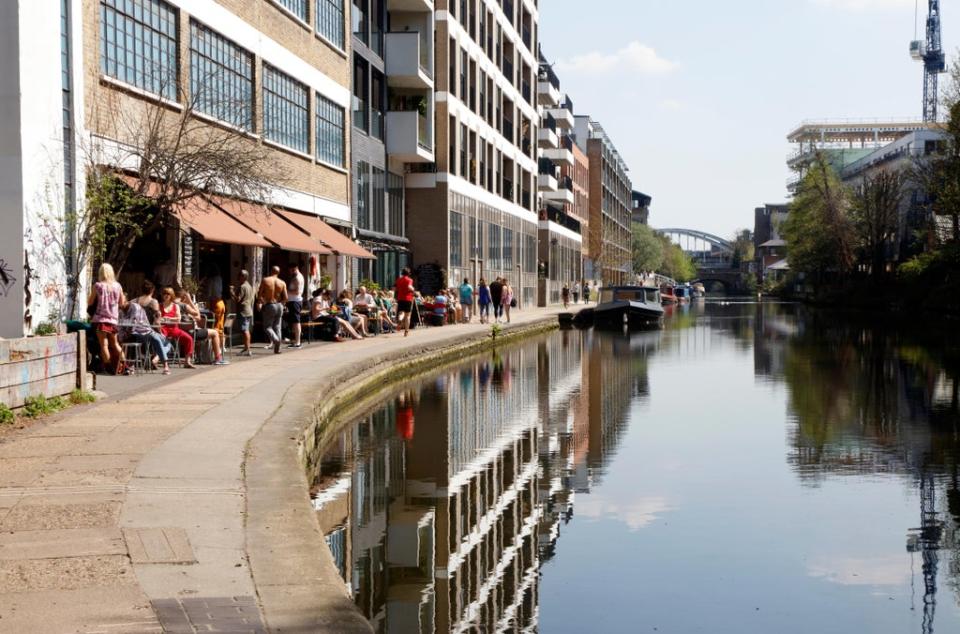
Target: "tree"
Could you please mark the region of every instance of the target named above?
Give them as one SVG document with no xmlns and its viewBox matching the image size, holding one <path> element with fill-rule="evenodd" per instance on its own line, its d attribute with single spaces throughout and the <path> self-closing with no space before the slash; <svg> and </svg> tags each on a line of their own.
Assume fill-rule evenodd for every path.
<svg viewBox="0 0 960 634">
<path fill-rule="evenodd" d="M 750 262 L 754 261 L 755 251 L 752 231 L 748 229 L 741 229 L 736 232 L 733 242 L 734 249 L 732 259 L 732 264 L 733 268 L 740 268 L 743 262 Z"/>
<path fill-rule="evenodd" d="M 853 252 L 853 230 L 848 213 L 849 202 L 847 190 L 841 183 L 835 171 L 822 153 L 818 151 L 809 169 L 800 182 L 783 229 L 791 269 L 819 275 L 831 271 L 844 275 L 852 269 L 854 261 Z"/>
<path fill-rule="evenodd" d="M 632 230 L 632 251 L 633 271 L 638 274 L 647 271 L 657 271 L 662 265 L 664 258 L 663 244 L 649 226 L 639 223 L 633 223 Z"/>
<path fill-rule="evenodd" d="M 882 169 L 863 177 L 853 190 L 850 212 L 858 249 L 861 255 L 861 260 L 869 264 L 873 277 L 881 277 L 885 270 L 885 262 L 889 246 L 896 240 L 898 233 L 900 209 L 904 194 L 904 175 L 899 171 Z"/>
<path fill-rule="evenodd" d="M 683 251 L 681 247 L 671 241 L 665 236 L 658 236 L 661 241 L 663 252 L 663 262 L 660 268 L 660 273 L 679 282 L 687 282 L 695 279 L 697 272 L 696 266 L 691 258 Z"/>
</svg>

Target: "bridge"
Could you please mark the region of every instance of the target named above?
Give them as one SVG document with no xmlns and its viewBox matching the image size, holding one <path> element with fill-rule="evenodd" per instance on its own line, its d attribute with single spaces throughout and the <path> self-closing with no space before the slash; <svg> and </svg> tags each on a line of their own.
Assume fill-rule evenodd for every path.
<svg viewBox="0 0 960 634">
<path fill-rule="evenodd" d="M 681 228 L 660 228 L 653 231 L 667 237 L 681 248 L 694 262 L 697 267 L 697 280 L 708 288 L 717 283 L 722 284 L 728 293 L 740 292 L 744 290 L 740 270 L 733 266 L 734 245 L 728 240 L 703 231 Z"/>
</svg>

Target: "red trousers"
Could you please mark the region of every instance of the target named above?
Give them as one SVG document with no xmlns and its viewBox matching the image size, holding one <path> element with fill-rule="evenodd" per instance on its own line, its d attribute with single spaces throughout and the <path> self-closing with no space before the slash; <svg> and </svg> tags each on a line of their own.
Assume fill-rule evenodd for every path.
<svg viewBox="0 0 960 634">
<path fill-rule="evenodd" d="M 179 344 L 182 358 L 188 358 L 193 353 L 194 345 L 193 337 L 188 333 L 184 331 L 178 326 L 169 327 L 169 326 L 162 327 L 162 334 L 169 339 L 176 340 Z"/>
</svg>

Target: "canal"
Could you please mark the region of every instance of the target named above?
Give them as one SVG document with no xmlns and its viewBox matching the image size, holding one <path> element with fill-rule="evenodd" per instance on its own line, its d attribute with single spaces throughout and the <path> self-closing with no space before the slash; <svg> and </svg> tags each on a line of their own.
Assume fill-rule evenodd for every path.
<svg viewBox="0 0 960 634">
<path fill-rule="evenodd" d="M 678 309 L 660 332 L 626 334 L 563 330 L 444 368 L 391 392 L 333 438 L 312 470 L 312 500 L 337 566 L 360 608 L 379 632 L 631 632 L 924 633 L 960 631 L 960 357 L 954 326 L 888 324 L 786 304 L 709 302 Z"/>
</svg>

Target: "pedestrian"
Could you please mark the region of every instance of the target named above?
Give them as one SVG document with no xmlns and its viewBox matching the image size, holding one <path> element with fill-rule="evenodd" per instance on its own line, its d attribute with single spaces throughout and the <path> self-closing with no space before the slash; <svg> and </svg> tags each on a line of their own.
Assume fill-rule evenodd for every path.
<svg viewBox="0 0 960 634">
<path fill-rule="evenodd" d="M 103 370 L 117 374 L 124 372 L 122 352 L 118 339 L 119 310 L 122 298 L 122 289 L 120 284 L 116 282 L 114 270 L 110 264 L 105 263 L 100 266 L 98 273 L 98 279 L 88 298 L 88 305 L 94 309 L 92 321 L 100 348 L 100 354 Z"/>
<path fill-rule="evenodd" d="M 564 308 L 568 308 L 570 299 L 570 289 L 568 284 L 564 283 L 561 292 L 562 303 Z"/>
<path fill-rule="evenodd" d="M 236 290 L 231 287 L 231 292 L 232 298 L 236 305 L 237 315 L 237 319 L 243 339 L 243 349 L 240 354 L 242 356 L 252 356 L 251 347 L 251 333 L 253 317 L 253 305 L 254 297 L 252 287 L 249 282 L 249 274 L 247 270 L 241 270 L 239 276 L 239 288 Z"/>
<path fill-rule="evenodd" d="M 583 298 L 584 304 L 588 304 L 590 300 L 590 287 L 586 280 L 582 280 Z"/>
<path fill-rule="evenodd" d="M 258 301 L 261 307 L 264 330 L 275 354 L 279 354 L 282 341 L 281 326 L 283 311 L 283 304 L 287 299 L 287 290 L 285 282 L 279 278 L 280 267 L 274 265 L 271 269 L 271 275 L 261 281 L 258 291 Z"/>
<path fill-rule="evenodd" d="M 489 309 L 492 302 L 490 290 L 483 277 L 479 279 L 477 290 L 480 324 L 486 324 L 489 320 Z"/>
<path fill-rule="evenodd" d="M 301 321 L 303 301 L 304 282 L 304 278 L 300 271 L 296 262 L 289 263 L 289 281 L 287 285 L 287 319 L 290 326 L 291 334 L 291 342 L 288 347 L 291 348 L 301 348 Z"/>
<path fill-rule="evenodd" d="M 579 303 L 580 291 L 580 286 L 578 283 L 574 282 L 570 289 L 572 297 L 573 303 L 575 304 Z"/>
<path fill-rule="evenodd" d="M 513 290 L 506 278 L 503 278 L 502 283 L 502 304 L 503 314 L 507 323 L 511 322 L 510 309 L 516 305 Z"/>
<path fill-rule="evenodd" d="M 405 267 L 395 282 L 395 296 L 397 301 L 398 321 L 398 326 L 402 326 L 404 330 L 404 337 L 408 337 L 411 316 L 413 308 L 414 296 L 415 291 L 410 269 Z"/>
<path fill-rule="evenodd" d="M 463 283 L 459 288 L 460 303 L 463 311 L 463 323 L 469 323 L 472 321 L 473 313 L 473 301 L 475 292 L 473 286 L 469 284 L 469 280 L 464 278 Z"/>
<path fill-rule="evenodd" d="M 490 289 L 491 302 L 493 306 L 495 323 L 500 323 L 503 310 L 502 306 L 503 288 L 503 283 L 500 277 L 497 277 L 490 285 L 489 291 Z"/>
</svg>

